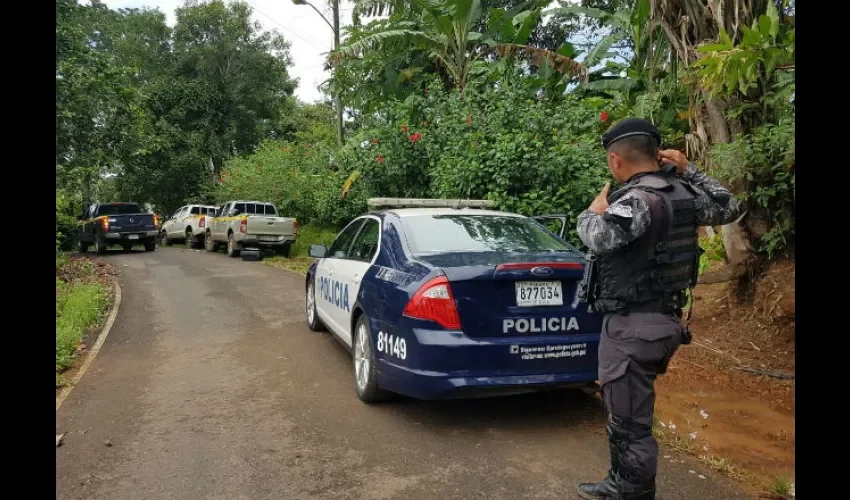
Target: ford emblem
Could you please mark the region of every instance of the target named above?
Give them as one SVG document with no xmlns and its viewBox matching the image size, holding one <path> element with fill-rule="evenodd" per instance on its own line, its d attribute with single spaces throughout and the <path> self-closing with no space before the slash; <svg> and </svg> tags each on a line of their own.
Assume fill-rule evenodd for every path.
<svg viewBox="0 0 850 500">
<path fill-rule="evenodd" d="M 553 272 L 551 268 L 543 266 L 539 266 L 531 269 L 531 273 L 536 276 L 540 276 L 543 277 L 551 275 L 552 273 Z"/>
</svg>

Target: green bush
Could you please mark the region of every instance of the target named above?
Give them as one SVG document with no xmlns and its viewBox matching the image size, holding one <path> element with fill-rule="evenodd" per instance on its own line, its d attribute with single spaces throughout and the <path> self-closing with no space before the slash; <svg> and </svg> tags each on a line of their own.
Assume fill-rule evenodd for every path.
<svg viewBox="0 0 850 500">
<path fill-rule="evenodd" d="M 331 152 L 320 145 L 300 144 L 278 141 L 266 141 L 258 152 L 247 157 L 230 160 L 222 172 L 218 184 L 213 187 L 210 195 L 219 203 L 233 199 L 253 199 L 273 202 L 278 208 L 282 216 L 297 217 L 299 224 L 340 225 L 366 210 L 365 199 L 361 190 L 356 187 L 342 200 L 340 194 L 348 174 L 331 163 Z"/>
<path fill-rule="evenodd" d="M 785 248 L 793 247 L 795 230 L 795 128 L 793 116 L 774 124 L 763 125 L 749 135 L 737 137 L 733 143 L 715 145 L 711 152 L 711 161 L 714 166 L 712 173 L 729 184 L 743 186 L 742 193 L 736 196 L 746 203 L 747 208 L 767 218 L 769 224 L 768 231 L 761 237 L 760 248 L 769 258 Z"/>
<path fill-rule="evenodd" d="M 329 246 L 338 235 L 339 229 L 334 227 L 328 227 L 309 225 L 299 227 L 296 241 L 292 248 L 290 257 L 309 257 L 309 246 L 313 244 L 320 244 Z"/>
<path fill-rule="evenodd" d="M 512 88 L 443 92 L 435 85 L 436 90 L 387 103 L 385 111 L 346 146 L 341 154 L 342 163 L 348 171 L 362 174 L 357 182 L 364 184 L 369 195 L 397 197 L 481 198 L 494 200 L 499 208 L 529 215 L 548 213 L 567 213 L 574 228 L 577 214 L 587 207 L 606 181 L 610 179 L 599 138 L 606 124 L 600 117 L 600 103 L 566 98 L 556 103 L 529 97 L 525 90 Z M 578 242 L 572 229 L 570 235 L 574 243 Z"/>
</svg>

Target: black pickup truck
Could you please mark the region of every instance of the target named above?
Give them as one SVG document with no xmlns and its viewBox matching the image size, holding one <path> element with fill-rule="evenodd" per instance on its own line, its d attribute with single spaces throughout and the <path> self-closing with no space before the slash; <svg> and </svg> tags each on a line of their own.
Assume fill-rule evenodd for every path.
<svg viewBox="0 0 850 500">
<path fill-rule="evenodd" d="M 78 223 L 78 232 L 79 252 L 85 253 L 90 245 L 94 246 L 97 254 L 103 254 L 109 246 L 119 245 L 125 250 L 130 250 L 133 245 L 142 244 L 146 251 L 154 251 L 156 247 L 156 240 L 159 222 L 156 215 L 142 210 L 137 203 L 112 202 L 114 203 L 92 204 L 81 217 Z"/>
</svg>

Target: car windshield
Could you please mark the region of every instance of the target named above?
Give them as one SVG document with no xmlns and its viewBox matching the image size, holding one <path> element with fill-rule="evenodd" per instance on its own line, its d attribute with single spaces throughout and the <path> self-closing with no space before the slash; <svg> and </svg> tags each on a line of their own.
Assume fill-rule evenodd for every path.
<svg viewBox="0 0 850 500">
<path fill-rule="evenodd" d="M 134 203 L 128 203 L 124 204 L 109 204 L 98 206 L 98 215 L 114 215 L 137 214 L 142 213 L 142 211 L 138 205 Z"/>
<path fill-rule="evenodd" d="M 494 215 L 426 215 L 401 217 L 401 222 L 411 251 L 416 255 L 422 255 L 464 252 L 524 252 L 528 253 L 541 252 L 577 252 L 573 247 L 549 233 L 534 221 L 525 217 Z"/>
</svg>

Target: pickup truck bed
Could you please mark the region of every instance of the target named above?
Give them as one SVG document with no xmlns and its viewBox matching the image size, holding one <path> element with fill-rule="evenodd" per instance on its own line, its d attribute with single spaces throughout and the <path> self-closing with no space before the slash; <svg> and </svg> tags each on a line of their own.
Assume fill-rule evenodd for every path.
<svg viewBox="0 0 850 500">
<path fill-rule="evenodd" d="M 94 245 L 97 254 L 103 254 L 111 246 L 119 245 L 125 250 L 129 250 L 132 246 L 142 244 L 147 251 L 154 251 L 156 247 L 156 241 L 158 221 L 154 214 L 143 212 L 136 203 L 107 203 L 92 205 L 83 215 L 78 225 L 78 235 L 79 249 L 81 253 L 87 252 L 89 246 Z"/>
</svg>

